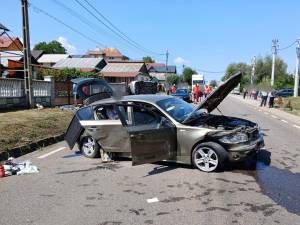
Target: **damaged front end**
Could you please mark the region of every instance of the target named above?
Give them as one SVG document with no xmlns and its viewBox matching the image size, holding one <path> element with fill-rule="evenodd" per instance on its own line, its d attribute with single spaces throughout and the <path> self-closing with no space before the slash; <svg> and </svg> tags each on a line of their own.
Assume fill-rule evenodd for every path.
<svg viewBox="0 0 300 225">
<path fill-rule="evenodd" d="M 194 126 L 198 126 L 208 128 L 213 130 L 207 133 L 206 138 L 212 140 L 221 144 L 228 152 L 230 161 L 242 161 L 249 156 L 254 154 L 264 146 L 263 134 L 261 133 L 257 124 L 250 121 L 238 118 L 208 114 L 204 114 L 198 119 L 194 121 L 189 125 Z"/>
</svg>

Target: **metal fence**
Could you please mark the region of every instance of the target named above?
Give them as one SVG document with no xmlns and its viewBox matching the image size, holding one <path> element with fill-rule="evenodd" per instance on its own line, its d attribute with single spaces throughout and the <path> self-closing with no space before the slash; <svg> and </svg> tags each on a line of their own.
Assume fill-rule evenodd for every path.
<svg viewBox="0 0 300 225">
<path fill-rule="evenodd" d="M 0 109 L 7 109 L 12 108 L 25 107 L 26 105 L 25 90 L 25 86 L 24 79 L 6 78 L 0 78 Z M 53 93 L 54 86 L 52 81 L 37 80 L 33 80 L 32 82 L 33 96 L 33 100 L 35 103 L 39 103 L 45 106 L 51 106 L 51 99 L 54 98 Z"/>
</svg>

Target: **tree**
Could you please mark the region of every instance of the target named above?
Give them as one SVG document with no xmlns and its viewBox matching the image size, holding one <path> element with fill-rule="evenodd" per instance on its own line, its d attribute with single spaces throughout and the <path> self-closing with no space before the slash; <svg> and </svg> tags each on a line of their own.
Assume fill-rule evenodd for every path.
<svg viewBox="0 0 300 225">
<path fill-rule="evenodd" d="M 224 81 L 231 77 L 233 75 L 238 72 L 241 72 L 243 76 L 242 75 L 241 86 L 239 87 L 243 88 L 248 86 L 250 82 L 251 68 L 251 66 L 246 64 L 246 63 L 241 62 L 239 63 L 233 63 L 229 64 L 226 70 L 226 72 L 224 76 L 222 77 L 222 81 Z"/>
<path fill-rule="evenodd" d="M 183 78 L 184 82 L 187 82 L 190 86 L 192 83 L 192 76 L 193 74 L 197 74 L 197 72 L 191 68 L 189 67 L 185 67 L 182 73 Z"/>
<path fill-rule="evenodd" d="M 217 81 L 215 80 L 211 80 L 209 84 L 210 86 L 215 87 L 217 86 Z"/>
<path fill-rule="evenodd" d="M 40 42 L 35 45 L 33 49 L 36 50 L 40 50 L 44 51 L 45 54 L 66 54 L 67 51 L 66 50 L 62 45 L 61 43 L 55 40 L 52 41 L 47 43 L 45 42 Z"/>
<path fill-rule="evenodd" d="M 179 84 L 180 78 L 178 75 L 174 74 L 171 74 L 167 76 L 166 79 L 166 83 L 170 85 L 176 84 L 177 86 L 178 82 Z"/>
<path fill-rule="evenodd" d="M 153 60 L 151 56 L 145 56 L 144 58 L 143 56 L 143 61 L 146 63 L 155 63 L 155 62 L 154 58 Z"/>
</svg>

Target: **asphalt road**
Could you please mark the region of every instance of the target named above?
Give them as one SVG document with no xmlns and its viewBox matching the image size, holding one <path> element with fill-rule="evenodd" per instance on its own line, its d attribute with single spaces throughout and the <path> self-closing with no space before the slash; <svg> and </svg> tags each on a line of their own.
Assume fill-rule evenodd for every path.
<svg viewBox="0 0 300 225">
<path fill-rule="evenodd" d="M 87 159 L 63 147 L 67 145 L 63 142 L 19 158 L 18 161 L 29 159 L 40 168 L 40 173 L 34 174 L 8 177 L 0 180 L 0 225 L 35 224 L 97 225 L 138 224 L 238 224 L 300 224 L 300 129 L 295 126 L 294 122 L 286 118 L 275 118 L 270 113 L 266 114 L 259 108 L 245 103 L 239 99 L 230 97 L 219 107 L 223 114 L 245 118 L 258 122 L 265 134 L 266 149 L 260 152 L 256 165 L 252 166 L 247 162 L 241 165 L 236 165 L 222 172 L 216 173 L 204 173 L 186 166 L 166 162 L 132 167 L 130 161 L 123 160 L 112 163 L 102 164 L 99 159 Z M 158 202 L 148 203 L 147 199 L 157 198 Z"/>
</svg>

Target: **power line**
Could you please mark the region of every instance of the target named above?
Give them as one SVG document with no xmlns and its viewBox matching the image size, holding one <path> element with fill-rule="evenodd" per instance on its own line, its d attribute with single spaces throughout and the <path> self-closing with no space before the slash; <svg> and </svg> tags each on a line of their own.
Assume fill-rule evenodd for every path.
<svg viewBox="0 0 300 225">
<path fill-rule="evenodd" d="M 74 32 L 78 34 L 88 40 L 92 42 L 102 46 L 105 47 L 105 45 L 88 36 L 81 32 L 69 25 L 64 22 L 56 17 L 52 15 L 40 8 L 36 6 L 32 3 L 29 3 L 29 7 L 31 7 L 33 8 L 35 12 L 44 14 L 45 15 L 52 19 L 68 28 Z"/>
<path fill-rule="evenodd" d="M 292 42 L 290 45 L 289 45 L 283 48 L 277 49 L 280 51 L 287 49 L 293 46 L 297 41 Z"/>
<path fill-rule="evenodd" d="M 195 70 L 206 73 L 214 73 L 218 74 L 222 73 L 222 74 L 227 72 L 225 71 L 212 71 L 204 70 L 196 68 Z"/>
<path fill-rule="evenodd" d="M 144 51 L 148 52 L 155 55 L 165 55 L 165 53 L 158 53 L 148 49 L 144 47 L 132 39 L 117 27 L 106 17 L 96 8 L 87 0 L 83 0 L 99 15 L 110 25 L 117 31 L 125 37 L 131 42 L 143 49 L 144 49 Z"/>
<path fill-rule="evenodd" d="M 89 9 L 78 0 L 74 0 L 83 8 L 98 21 L 102 24 L 108 29 L 124 41 L 130 45 L 144 52 L 150 52 L 142 48 L 138 45 L 131 41 L 127 39 L 115 30 L 113 29 L 102 20 Z M 102 15 L 98 10 L 89 3 L 87 4 L 100 15 Z M 156 53 L 151 51 L 152 53 L 160 55 L 162 53 Z"/>
</svg>

